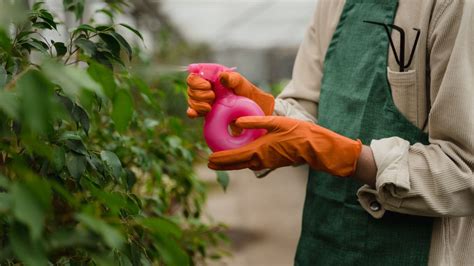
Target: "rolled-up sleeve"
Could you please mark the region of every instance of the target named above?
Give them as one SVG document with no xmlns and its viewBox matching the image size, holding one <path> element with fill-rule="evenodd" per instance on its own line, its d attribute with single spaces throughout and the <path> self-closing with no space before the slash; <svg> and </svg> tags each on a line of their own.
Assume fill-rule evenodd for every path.
<svg viewBox="0 0 474 266">
<path fill-rule="evenodd" d="M 428 123 L 429 145 L 416 144 L 411 146 L 407 141 L 396 137 L 372 141 L 371 146 L 378 169 L 375 189 L 364 185 L 358 192 L 359 202 L 370 214 L 377 218 L 381 218 L 386 210 L 408 214 L 437 217 L 450 216 L 474 216 L 474 44 L 474 1 L 452 1 L 434 25 L 429 40 L 429 56 L 431 107 Z M 373 208 L 375 202 L 379 203 L 381 208 Z"/>
</svg>

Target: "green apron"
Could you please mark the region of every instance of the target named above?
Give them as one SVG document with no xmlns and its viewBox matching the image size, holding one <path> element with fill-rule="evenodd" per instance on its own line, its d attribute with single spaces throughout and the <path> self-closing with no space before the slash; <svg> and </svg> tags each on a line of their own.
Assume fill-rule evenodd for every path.
<svg viewBox="0 0 474 266">
<path fill-rule="evenodd" d="M 371 140 L 397 136 L 414 143 L 428 143 L 427 135 L 412 124 L 398 111 L 392 100 L 390 86 L 387 80 L 388 37 L 383 27 L 362 22 L 368 20 L 386 23 L 393 23 L 398 4 L 398 0 L 346 0 L 345 6 L 325 59 L 318 119 L 318 124 L 350 138 L 359 139 L 367 146 Z M 363 185 L 350 178 L 343 179 L 312 170 L 309 175 L 303 217 L 302 231 L 295 259 L 295 265 L 427 265 L 432 229 L 432 218 L 404 215 L 387 211 L 382 219 L 373 219 L 358 203 L 356 192 Z"/>
</svg>

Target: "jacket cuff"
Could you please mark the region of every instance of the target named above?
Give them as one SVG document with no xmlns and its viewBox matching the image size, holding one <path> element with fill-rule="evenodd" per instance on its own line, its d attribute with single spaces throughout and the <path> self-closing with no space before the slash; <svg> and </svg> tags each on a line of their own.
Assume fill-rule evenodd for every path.
<svg viewBox="0 0 474 266">
<path fill-rule="evenodd" d="M 366 185 L 359 189 L 357 193 L 361 206 L 370 214 L 375 218 L 381 218 L 384 214 L 386 210 L 395 210 L 401 206 L 403 200 L 400 193 L 406 194 L 410 189 L 410 180 L 408 168 L 408 155 L 410 146 L 409 142 L 397 137 L 393 137 L 379 140 L 373 140 L 370 146 L 372 150 L 377 168 L 376 187 L 372 188 Z"/>
</svg>

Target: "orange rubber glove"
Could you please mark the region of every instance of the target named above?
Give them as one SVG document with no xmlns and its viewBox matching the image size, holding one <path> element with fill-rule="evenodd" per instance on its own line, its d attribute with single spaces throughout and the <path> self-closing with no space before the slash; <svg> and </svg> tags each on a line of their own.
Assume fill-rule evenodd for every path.
<svg viewBox="0 0 474 266">
<path fill-rule="evenodd" d="M 215 170 L 234 170 L 248 168 L 253 170 L 270 169 L 306 163 L 316 170 L 324 171 L 336 176 L 346 177 L 351 175 L 355 172 L 357 161 L 361 153 L 362 145 L 361 140 L 353 140 L 338 134 L 332 131 L 312 123 L 279 116 L 267 116 L 263 117 L 249 116 L 237 119 L 236 125 L 244 129 L 259 128 L 267 129 L 268 133 L 251 143 L 237 149 L 230 150 L 213 153 L 210 157 L 208 167 Z"/>
<path fill-rule="evenodd" d="M 220 74 L 220 82 L 226 87 L 232 90 L 237 95 L 249 98 L 258 104 L 266 115 L 271 115 L 274 107 L 274 97 L 270 94 L 265 92 L 254 85 L 237 72 L 224 72 Z M 208 81 L 195 74 L 190 74 L 187 79 L 188 89 L 187 87 L 188 101 L 189 106 L 187 112 L 188 117 L 193 118 L 206 115 L 211 110 L 211 106 L 215 98 L 215 95 L 212 89 L 211 83 Z"/>
</svg>

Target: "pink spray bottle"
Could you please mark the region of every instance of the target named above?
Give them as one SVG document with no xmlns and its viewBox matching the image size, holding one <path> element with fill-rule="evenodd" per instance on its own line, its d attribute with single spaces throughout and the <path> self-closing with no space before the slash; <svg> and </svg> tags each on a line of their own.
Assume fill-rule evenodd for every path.
<svg viewBox="0 0 474 266">
<path fill-rule="evenodd" d="M 192 64 L 188 66 L 188 72 L 197 74 L 207 80 L 212 84 L 216 97 L 211 110 L 205 117 L 204 130 L 204 137 L 210 149 L 214 152 L 238 148 L 253 141 L 266 133 L 265 129 L 245 129 L 237 136 L 233 136 L 229 129 L 230 124 L 240 117 L 245 116 L 266 116 L 261 108 L 253 101 L 245 97 L 235 95 L 230 89 L 226 88 L 220 83 L 219 74 L 225 71 L 234 71 L 235 69 L 226 67 L 218 64 L 212 64 L 205 63 L 201 64 Z"/>
</svg>

